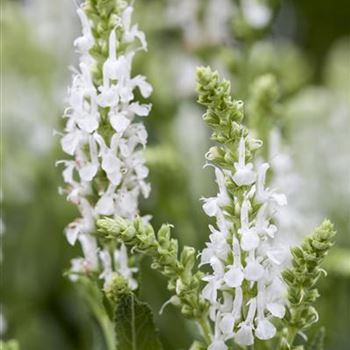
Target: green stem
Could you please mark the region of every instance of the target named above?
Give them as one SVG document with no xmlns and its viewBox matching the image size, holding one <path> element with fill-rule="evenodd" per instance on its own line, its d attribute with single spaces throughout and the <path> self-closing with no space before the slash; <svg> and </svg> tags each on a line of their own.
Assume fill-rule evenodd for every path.
<svg viewBox="0 0 350 350">
<path fill-rule="evenodd" d="M 299 330 L 294 327 L 285 327 L 282 331 L 282 335 L 279 343 L 278 350 L 287 350 L 292 348 L 294 341 L 295 338 Z"/>
<path fill-rule="evenodd" d="M 104 335 L 104 337 L 106 344 L 107 350 L 115 350 L 116 346 L 115 342 L 115 338 L 113 326 L 108 318 L 109 317 L 102 317 L 99 319 L 99 323 Z"/>
<path fill-rule="evenodd" d="M 210 344 L 212 340 L 212 331 L 207 317 L 203 317 L 199 319 L 198 318 L 197 322 L 200 329 L 202 335 L 206 343 L 206 345 L 210 345 Z"/>
</svg>

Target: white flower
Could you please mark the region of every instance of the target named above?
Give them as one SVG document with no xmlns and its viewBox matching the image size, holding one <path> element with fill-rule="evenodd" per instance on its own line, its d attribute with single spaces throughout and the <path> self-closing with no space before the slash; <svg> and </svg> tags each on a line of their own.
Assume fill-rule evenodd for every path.
<svg viewBox="0 0 350 350">
<path fill-rule="evenodd" d="M 208 198 L 204 199 L 204 202 L 203 209 L 208 216 L 216 216 L 219 210 L 230 202 L 230 198 L 227 192 L 225 184 L 225 180 L 224 175 L 221 171 L 221 170 L 214 166 L 215 170 L 216 180 L 217 183 L 219 188 L 219 192 L 217 196 L 215 197 Z"/>
<path fill-rule="evenodd" d="M 249 307 L 248 314 L 246 320 L 239 325 L 239 329 L 235 335 L 235 341 L 240 345 L 244 345 L 248 346 L 254 344 L 253 326 L 254 328 L 253 322 L 256 311 L 256 299 L 254 298 L 249 301 Z"/>
<path fill-rule="evenodd" d="M 253 164 L 251 163 L 246 164 L 245 161 L 245 141 L 244 137 L 241 137 L 239 145 L 239 162 L 234 164 L 236 171 L 234 175 L 233 176 L 233 180 L 238 186 L 249 185 L 250 185 L 255 182 L 255 180 L 256 176 L 254 171 L 253 170 Z"/>
<path fill-rule="evenodd" d="M 214 339 L 214 340 L 210 345 L 208 348 L 208 350 L 227 350 L 228 348 L 225 343 L 223 339 Z"/>
<path fill-rule="evenodd" d="M 249 201 L 245 199 L 242 204 L 241 211 L 241 228 L 237 231 L 240 233 L 241 237 L 241 243 L 242 249 L 246 251 L 250 251 L 257 248 L 259 244 L 260 240 L 258 236 L 254 227 L 250 228 L 248 214 L 248 210 L 250 205 Z"/>
<path fill-rule="evenodd" d="M 245 18 L 249 25 L 250 25 L 254 28 L 259 29 L 264 27 L 268 24 L 271 19 L 272 15 L 272 11 L 267 5 L 262 2 L 258 0 L 243 0 L 241 3 L 242 11 Z"/>
<path fill-rule="evenodd" d="M 234 163 L 234 173 L 227 169 L 214 168 L 219 190 L 216 196 L 204 200 L 203 208 L 207 215 L 215 217 L 217 228 L 210 226 L 210 232 L 209 241 L 201 254 L 201 265 L 210 263 L 213 272 L 207 275 L 202 279 L 207 283 L 202 292 L 202 296 L 210 302 L 209 314 L 210 318 L 215 324 L 215 336 L 212 343 L 213 348 L 223 346 L 227 346 L 226 341 L 233 337 L 236 343 L 242 345 L 253 345 L 255 337 L 264 340 L 270 339 L 276 335 L 276 329 L 272 322 L 274 317 L 280 318 L 284 317 L 286 296 L 285 289 L 281 274 L 289 255 L 289 248 L 278 239 L 278 226 L 271 222 L 276 220 L 276 216 L 282 206 L 286 204 L 285 196 L 265 187 L 266 170 L 270 167 L 266 162 L 257 168 L 252 163 L 246 164 L 246 139 L 242 137 L 239 143 L 238 162 Z M 226 186 L 225 175 L 227 180 L 231 179 L 238 186 L 248 186 L 243 190 L 229 195 Z M 249 293 L 243 293 L 242 286 L 246 280 L 245 288 L 258 288 L 258 295 L 252 299 Z M 248 317 L 243 321 L 242 307 L 245 304 L 249 305 Z"/>
<path fill-rule="evenodd" d="M 77 10 L 82 24 L 83 34 L 74 43 L 80 54 L 79 69 L 74 70 L 71 87 L 68 91 L 68 100 L 69 106 L 63 115 L 67 120 L 64 134 L 61 140 L 62 149 L 73 159 L 56 162 L 64 164 L 63 177 L 68 187 L 60 192 L 67 193 L 67 199 L 77 205 L 81 216 L 68 225 L 66 232 L 68 242 L 73 245 L 79 240 L 85 257 L 72 260 L 72 279 L 76 280 L 80 274 L 101 270 L 101 276 L 107 286 L 116 274 L 125 276 L 131 289 L 138 287 L 133 275 L 137 269 L 128 266 L 127 250 L 124 245 L 112 253 L 103 248 L 98 247 L 97 241 L 92 234 L 95 229 L 95 221 L 100 215 L 119 216 L 132 220 L 138 213 L 138 198 L 140 194 L 148 197 L 151 187 L 145 182 L 148 172 L 141 149 L 147 143 L 147 132 L 142 124 L 134 121 L 138 117 L 145 117 L 150 113 L 151 105 L 140 103 L 134 100 L 134 90 L 138 89 L 145 99 L 152 93 L 152 88 L 143 75 L 131 76 L 134 54 L 140 49 L 146 50 L 147 45 L 144 34 L 131 21 L 132 7 L 120 4 L 120 15 L 113 14 L 116 27 L 107 34 L 108 42 L 104 43 L 102 38 L 95 38 L 91 30 L 92 23 L 82 7 Z M 95 78 L 96 61 L 90 52 L 97 39 L 99 45 L 108 44 L 108 54 L 102 66 L 102 83 L 97 85 Z M 116 35 L 118 26 L 122 27 L 123 37 L 119 43 Z"/>
<path fill-rule="evenodd" d="M 239 243 L 237 239 L 234 239 L 233 244 L 233 249 L 234 263 L 225 274 L 224 279 L 225 283 L 230 287 L 234 287 L 235 288 L 240 287 L 244 279 L 244 274 L 242 270 L 240 248 Z"/>
<path fill-rule="evenodd" d="M 82 54 L 87 54 L 90 48 L 93 46 L 94 42 L 91 32 L 90 23 L 89 25 L 89 20 L 83 10 L 79 8 L 77 11 L 78 15 L 80 18 L 83 29 L 83 35 L 77 39 L 75 40 L 74 44 Z"/>
<path fill-rule="evenodd" d="M 287 204 L 287 200 L 285 195 L 283 194 L 279 194 L 275 193 L 269 189 L 267 187 L 265 190 L 265 183 L 266 173 L 269 168 L 270 167 L 268 163 L 264 163 L 259 167 L 258 172 L 257 182 L 256 189 L 256 196 L 257 200 L 261 203 L 264 203 L 270 201 L 274 202 L 278 205 L 280 206 L 284 206 Z"/>
</svg>

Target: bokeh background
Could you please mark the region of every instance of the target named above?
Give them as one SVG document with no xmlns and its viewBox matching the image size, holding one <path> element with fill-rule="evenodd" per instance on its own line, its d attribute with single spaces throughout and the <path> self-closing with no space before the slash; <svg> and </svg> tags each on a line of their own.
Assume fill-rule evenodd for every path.
<svg viewBox="0 0 350 350">
<path fill-rule="evenodd" d="M 326 262 L 328 276 L 320 285 L 321 297 L 317 306 L 320 312 L 320 325 L 326 326 L 326 350 L 346 350 L 350 348 L 350 43 L 350 9 L 348 0 L 302 0 L 274 2 L 274 17 L 270 26 L 262 31 L 250 32 L 231 16 L 230 0 L 135 0 L 135 19 L 146 33 L 149 47 L 148 53 L 139 55 L 134 70 L 147 76 L 154 87 L 152 98 L 153 111 L 145 123 L 150 135 L 147 158 L 151 173 L 152 194 L 150 199 L 142 203 L 142 212 L 152 214 L 155 227 L 166 221 L 175 225 L 174 233 L 181 243 L 202 248 L 208 234 L 208 221 L 201 209 L 200 196 L 210 196 L 215 190 L 210 171 L 203 169 L 204 155 L 209 146 L 208 131 L 201 119 L 201 110 L 195 103 L 194 78 L 196 65 L 210 63 L 232 81 L 235 98 L 246 99 L 256 78 L 263 73 L 272 73 L 277 76 L 281 93 L 278 117 L 268 122 L 282 129 L 284 146 L 293 160 L 293 171 L 301 181 L 299 192 L 292 197 L 292 205 L 302 211 L 302 217 L 294 216 L 304 235 L 325 216 L 335 223 L 338 233 L 336 245 Z M 2 101 L 1 174 L 2 195 L 1 212 L 1 313 L 5 319 L 0 326 L 4 339 L 17 338 L 23 350 L 102 350 L 99 329 L 77 291 L 64 275 L 73 257 L 79 255 L 79 247 L 69 246 L 63 233 L 64 228 L 77 214 L 76 209 L 57 193 L 62 181 L 60 171 L 55 166 L 55 161 L 64 158 L 54 131 L 63 129 L 62 113 L 66 105 L 65 96 L 70 79 L 70 67 L 78 61 L 72 44 L 80 29 L 74 0 L 3 0 L 2 5 L 1 27 L 2 31 L 1 53 Z M 166 349 L 185 349 L 191 342 L 192 323 L 182 323 L 177 311 L 170 306 L 162 316 L 154 314 Z M 143 284 L 142 295 L 157 311 L 168 298 L 165 281 L 149 268 L 147 259 L 142 269 L 142 278 L 149 283 Z M 196 12 L 193 4 L 197 4 L 201 9 Z"/>
</svg>

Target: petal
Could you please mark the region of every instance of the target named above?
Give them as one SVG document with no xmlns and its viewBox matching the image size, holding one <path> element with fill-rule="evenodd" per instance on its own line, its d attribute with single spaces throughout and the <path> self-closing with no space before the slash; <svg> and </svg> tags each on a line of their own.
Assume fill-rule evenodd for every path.
<svg viewBox="0 0 350 350">
<path fill-rule="evenodd" d="M 79 143 L 81 138 L 79 133 L 77 132 L 73 132 L 65 135 L 61 140 L 61 145 L 64 152 L 70 155 L 74 155 L 74 154 Z"/>
<path fill-rule="evenodd" d="M 140 104 L 137 102 L 135 102 L 131 104 L 130 105 L 128 109 L 128 110 L 134 113 L 139 116 L 148 116 L 150 112 L 151 108 L 151 104 Z"/>
<path fill-rule="evenodd" d="M 69 244 L 73 246 L 75 243 L 78 237 L 81 228 L 79 224 L 75 222 L 73 222 L 65 229 L 65 233 Z"/>
<path fill-rule="evenodd" d="M 217 285 L 214 283 L 209 283 L 203 288 L 202 292 L 202 296 L 209 301 L 213 303 L 216 302 L 217 296 Z"/>
<path fill-rule="evenodd" d="M 225 283 L 230 287 L 234 287 L 235 288 L 241 286 L 242 282 L 243 282 L 244 276 L 243 272 L 238 268 L 232 268 L 227 272 L 225 273 L 224 278 Z"/>
<path fill-rule="evenodd" d="M 97 214 L 104 215 L 112 215 L 114 211 L 114 201 L 112 197 L 107 195 L 103 195 L 98 201 L 95 207 L 95 210 Z"/>
<path fill-rule="evenodd" d="M 88 163 L 80 169 L 79 170 L 79 174 L 81 179 L 84 181 L 90 182 L 93 179 L 97 172 L 98 168 L 98 167 L 96 164 Z"/>
<path fill-rule="evenodd" d="M 274 337 L 276 333 L 276 329 L 273 324 L 266 319 L 263 319 L 258 321 L 258 324 L 256 329 L 255 332 L 256 337 L 262 340 L 266 340 L 270 339 Z"/>
<path fill-rule="evenodd" d="M 252 170 L 248 170 L 250 169 L 246 166 L 247 167 L 241 168 L 235 172 L 234 176 L 232 178 L 234 182 L 235 182 L 237 186 L 242 186 L 246 185 L 247 186 L 252 184 L 255 182 L 256 176 L 255 172 Z"/>
<path fill-rule="evenodd" d="M 111 173 L 116 171 L 120 171 L 120 161 L 111 151 L 107 151 L 103 156 L 102 163 L 101 165 L 103 170 L 107 173 Z"/>
<path fill-rule="evenodd" d="M 89 133 L 91 133 L 97 129 L 99 125 L 98 120 L 93 116 L 86 116 L 78 119 L 78 122 L 77 122 L 80 129 Z"/>
<path fill-rule="evenodd" d="M 152 86 L 147 82 L 146 83 L 146 78 L 143 76 L 139 75 L 132 79 L 133 84 L 139 88 L 142 96 L 145 98 L 148 98 L 151 94 L 153 90 Z"/>
<path fill-rule="evenodd" d="M 236 334 L 234 338 L 237 343 L 237 344 L 242 345 L 246 345 L 246 346 L 255 344 L 254 343 L 254 338 L 252 328 L 251 326 L 245 324 L 241 324 L 240 328 Z"/>
<path fill-rule="evenodd" d="M 256 261 L 253 261 L 248 263 L 244 270 L 245 278 L 250 281 L 256 281 L 260 280 L 263 276 L 265 271 L 264 270 L 263 266 Z"/>
<path fill-rule="evenodd" d="M 260 241 L 259 237 L 256 233 L 249 230 L 249 231 L 244 233 L 241 238 L 241 245 L 242 249 L 246 251 L 250 251 L 256 249 L 259 245 Z"/>
<path fill-rule="evenodd" d="M 127 129 L 131 122 L 124 114 L 120 113 L 117 113 L 110 116 L 110 121 L 112 126 L 117 133 L 122 133 Z"/>
<path fill-rule="evenodd" d="M 205 213 L 210 217 L 215 216 L 218 210 L 217 202 L 217 198 L 216 197 L 212 197 L 210 198 L 204 199 L 205 202 L 203 206 L 202 207 Z"/>
<path fill-rule="evenodd" d="M 119 185 L 122 179 L 122 174 L 120 170 L 118 170 L 111 172 L 107 173 L 107 176 L 109 180 L 112 184 L 116 186 Z"/>
<path fill-rule="evenodd" d="M 226 334 L 230 335 L 229 334 L 233 333 L 233 331 L 235 320 L 233 316 L 234 315 L 228 314 L 221 319 L 219 323 L 219 327 L 222 332 L 222 333 Z"/>
<path fill-rule="evenodd" d="M 283 304 L 275 303 L 268 303 L 266 307 L 267 309 L 272 315 L 281 319 L 284 317 L 285 313 L 285 307 Z"/>
<path fill-rule="evenodd" d="M 209 345 L 208 350 L 227 350 L 228 348 L 223 340 L 219 339 L 214 339 L 214 341 Z"/>
</svg>

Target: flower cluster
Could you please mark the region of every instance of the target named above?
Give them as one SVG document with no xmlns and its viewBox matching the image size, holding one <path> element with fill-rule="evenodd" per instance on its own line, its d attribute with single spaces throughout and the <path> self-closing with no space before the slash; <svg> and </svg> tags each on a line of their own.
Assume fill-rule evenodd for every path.
<svg viewBox="0 0 350 350">
<path fill-rule="evenodd" d="M 66 110 L 64 116 L 67 120 L 64 134 L 61 140 L 62 150 L 73 159 L 58 161 L 66 166 L 62 174 L 67 185 L 63 192 L 67 194 L 67 199 L 78 207 L 81 217 L 72 222 L 66 229 L 66 235 L 70 244 L 74 245 L 76 241 L 80 242 L 85 257 L 73 259 L 71 279 L 77 279 L 78 273 L 87 273 L 102 270 L 101 278 L 105 280 L 105 288 L 116 273 L 124 276 L 129 282 L 130 288 L 135 289 L 138 283 L 131 277 L 135 269 L 129 268 L 126 247 L 122 247 L 113 251 L 99 247 L 96 238 L 92 235 L 95 231 L 95 221 L 100 215 L 109 216 L 119 216 L 130 219 L 134 218 L 138 213 L 138 198 L 140 194 L 147 198 L 151 188 L 145 181 L 149 171 L 145 165 L 141 146 L 145 147 L 147 140 L 147 133 L 143 124 L 135 121 L 135 117 L 146 117 L 150 111 L 150 105 L 136 102 L 134 94 L 136 87 L 144 99 L 150 96 L 152 88 L 143 75 L 132 77 L 131 72 L 133 57 L 137 51 L 147 49 L 144 33 L 131 23 L 133 8 L 124 1 L 110 0 L 87 0 L 77 11 L 82 24 L 82 35 L 73 43 L 80 55 L 79 68 L 74 73 L 69 93 L 69 106 Z"/>
<path fill-rule="evenodd" d="M 246 128 L 241 124 L 243 117 L 243 102 L 231 100 L 229 81 L 220 81 L 217 72 L 213 72 L 208 68 L 200 68 L 197 73 L 199 98 L 199 103 L 208 107 L 204 119 L 213 130 L 212 139 L 221 144 L 210 149 L 206 156 L 208 161 L 214 166 L 219 193 L 214 197 L 204 199 L 203 209 L 208 216 L 216 218 L 216 227 L 210 226 L 210 240 L 201 254 L 201 265 L 209 264 L 213 271 L 202 279 L 207 283 L 202 292 L 204 297 L 210 302 L 210 317 L 215 325 L 215 331 L 210 350 L 228 350 L 227 343 L 232 339 L 239 345 L 252 345 L 256 338 L 263 340 L 271 339 L 276 335 L 276 329 L 271 321 L 274 317 L 283 318 L 285 313 L 286 289 L 281 274 L 289 255 L 289 248 L 277 241 L 278 229 L 274 224 L 276 213 L 282 206 L 286 205 L 286 197 L 265 186 L 266 175 L 269 168 L 269 163 L 254 164 L 254 155 L 261 145 L 261 141 L 253 139 Z"/>
</svg>

